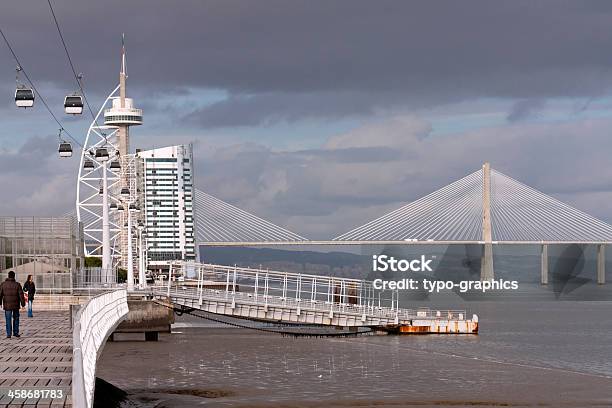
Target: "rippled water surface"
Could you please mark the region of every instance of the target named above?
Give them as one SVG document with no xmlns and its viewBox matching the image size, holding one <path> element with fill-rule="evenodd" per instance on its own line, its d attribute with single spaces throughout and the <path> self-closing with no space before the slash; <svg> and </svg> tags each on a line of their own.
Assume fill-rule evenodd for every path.
<svg viewBox="0 0 612 408">
<path fill-rule="evenodd" d="M 164 335 L 157 343 L 121 342 L 107 344 L 99 364 L 97 375 L 131 393 L 130 399 L 140 406 L 174 407 L 183 406 L 385 406 L 501 406 L 612 406 L 612 302 L 552 302 L 530 303 L 471 302 L 470 309 L 480 315 L 481 329 L 479 336 L 364 336 L 352 338 L 294 338 L 241 329 L 201 327 L 207 322 L 190 317 L 180 317 L 172 335 Z M 168 394 L 168 390 L 206 391 L 219 398 Z"/>
</svg>

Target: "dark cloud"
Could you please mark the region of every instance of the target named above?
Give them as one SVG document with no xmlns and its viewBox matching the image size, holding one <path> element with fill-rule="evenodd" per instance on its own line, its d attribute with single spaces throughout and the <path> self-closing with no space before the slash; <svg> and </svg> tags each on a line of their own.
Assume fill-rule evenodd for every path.
<svg viewBox="0 0 612 408">
<path fill-rule="evenodd" d="M 78 158 L 60 159 L 57 155 L 57 135 L 46 137 L 30 137 L 20 148 L 13 150 L 4 150 L 0 152 L 0 183 L 3 187 L 5 192 L 0 203 L 0 215 L 62 215 L 74 207 L 75 187 Z"/>
<path fill-rule="evenodd" d="M 510 112 L 507 117 L 508 122 L 515 122 L 527 119 L 537 114 L 545 105 L 545 100 L 539 99 L 527 99 L 525 100 L 521 100 L 514 103 Z"/>
<path fill-rule="evenodd" d="M 125 31 L 128 48 L 128 92 L 146 111 L 146 125 L 134 133 L 134 143 L 168 145 L 188 137 L 206 141 L 196 145 L 196 184 L 212 194 L 312 238 L 329 238 L 443 186 L 479 168 L 484 160 L 490 160 L 495 168 L 608 221 L 612 219 L 609 120 L 535 124 L 525 120 L 543 108 L 543 102 L 559 97 L 584 98 L 579 112 L 600 96 L 608 94 L 612 83 L 612 3 L 596 1 L 525 0 L 501 2 L 487 0 L 439 1 L 258 1 L 143 0 L 92 2 L 55 0 L 56 11 L 78 70 L 85 73 L 85 83 L 92 106 L 97 107 L 118 81 L 120 33 Z M 8 193 L 0 204 L 1 214 L 59 214 L 73 208 L 77 160 L 59 161 L 56 156 L 56 126 L 40 106 L 26 113 L 13 111 L 14 63 L 5 47 L 0 49 L 0 118 L 4 126 L 0 165 L 0 181 Z M 13 2 L 2 4 L 0 23 L 23 63 L 52 107 L 61 109 L 62 96 L 76 88 L 46 2 Z M 331 137 L 322 147 L 304 150 L 242 143 L 222 146 L 211 132 L 191 131 L 190 127 L 216 128 L 238 126 L 251 127 L 310 119 L 320 126 L 348 117 L 366 125 Z M 382 123 L 368 124 L 380 111 L 390 114 L 481 98 L 516 102 L 508 115 L 511 126 L 432 136 L 432 124 L 420 118 L 400 116 Z M 62 117 L 81 141 L 86 123 Z M 45 122 L 49 130 L 39 134 L 33 127 Z"/>
<path fill-rule="evenodd" d="M 146 97 L 188 89 L 224 89 L 231 95 L 227 100 L 193 112 L 198 124 L 205 126 L 255 125 L 283 119 L 291 120 L 304 117 L 331 117 L 369 113 L 375 108 L 398 105 L 410 107 L 429 106 L 479 97 L 538 99 L 565 96 L 597 96 L 607 93 L 611 84 L 612 4 L 608 2 L 532 1 L 493 2 L 486 0 L 413 2 L 352 0 L 327 2 L 266 0 L 257 2 L 184 0 L 180 2 L 142 0 L 93 2 L 55 1 L 56 10 L 77 67 L 85 73 L 85 82 L 98 99 L 116 83 L 120 32 L 127 32 L 130 89 Z M 75 86 L 45 2 L 11 2 L 4 5 L 0 22 L 28 69 L 41 83 L 41 88 L 52 82 L 60 89 L 72 90 Z M 11 81 L 14 64 L 3 49 L 0 76 Z M 353 95 L 343 99 L 337 95 Z"/>
<path fill-rule="evenodd" d="M 255 126 L 272 124 L 280 122 L 293 122 L 299 120 L 314 118 L 331 119 L 343 116 L 363 116 L 375 114 L 373 101 L 367 95 L 363 94 L 341 92 L 335 93 L 326 92 L 316 93 L 284 93 L 266 93 L 250 95 L 230 95 L 227 99 L 214 103 L 192 112 L 184 117 L 187 121 L 209 128 L 229 126 Z M 398 95 L 384 95 L 388 98 L 379 101 L 381 106 L 391 106 L 398 103 Z"/>
</svg>

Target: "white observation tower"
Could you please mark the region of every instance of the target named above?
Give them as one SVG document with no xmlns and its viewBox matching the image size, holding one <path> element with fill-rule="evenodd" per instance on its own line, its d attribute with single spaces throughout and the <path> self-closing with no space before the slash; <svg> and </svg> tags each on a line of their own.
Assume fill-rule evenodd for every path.
<svg viewBox="0 0 612 408">
<path fill-rule="evenodd" d="M 101 256 L 103 268 L 109 275 L 112 265 L 126 266 L 128 257 L 133 253 L 131 240 L 128 233 L 131 210 L 138 211 L 134 157 L 129 150 L 129 127 L 143 124 L 143 111 L 134 107 L 133 100 L 126 97 L 126 56 L 124 39 L 122 35 L 121 66 L 119 77 L 119 84 L 108 96 L 90 125 L 81 155 L 77 188 L 76 207 L 78 220 L 83 223 L 86 256 Z M 103 112 L 104 124 L 99 124 Z M 101 279 L 110 279 L 108 276 Z"/>
<path fill-rule="evenodd" d="M 126 98 L 126 67 L 125 46 L 123 36 L 122 39 L 122 48 L 121 69 L 119 77 L 119 96 L 112 97 L 112 107 L 104 110 L 104 124 L 107 126 L 117 126 L 117 136 L 119 143 L 119 152 L 121 156 L 126 156 L 129 152 L 129 127 L 135 125 L 141 125 L 143 122 L 143 113 L 141 109 L 135 109 L 133 105 L 133 98 Z"/>
</svg>

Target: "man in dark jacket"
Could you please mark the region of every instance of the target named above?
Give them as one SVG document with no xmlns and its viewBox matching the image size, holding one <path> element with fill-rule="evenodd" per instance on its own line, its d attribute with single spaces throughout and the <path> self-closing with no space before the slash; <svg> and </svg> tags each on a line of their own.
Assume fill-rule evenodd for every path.
<svg viewBox="0 0 612 408">
<path fill-rule="evenodd" d="M 8 277 L 0 286 L 0 302 L 3 306 L 5 313 L 7 338 L 11 338 L 12 334 L 16 338 L 20 337 L 19 332 L 19 308 L 25 306 L 24 292 L 21 286 L 15 279 L 15 272 L 9 270 Z"/>
</svg>

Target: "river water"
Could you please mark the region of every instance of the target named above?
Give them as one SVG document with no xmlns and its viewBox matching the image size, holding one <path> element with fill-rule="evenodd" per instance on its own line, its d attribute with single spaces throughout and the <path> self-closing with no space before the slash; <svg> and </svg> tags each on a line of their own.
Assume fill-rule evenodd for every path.
<svg viewBox="0 0 612 408">
<path fill-rule="evenodd" d="M 131 406 L 164 408 L 199 406 L 222 407 L 269 407 L 438 406 L 566 406 L 571 407 L 612 406 L 612 302 L 546 301 L 497 302 L 477 301 L 469 303 L 469 310 L 478 314 L 481 322 L 479 335 L 454 336 L 450 335 L 400 336 L 374 335 L 345 338 L 294 338 L 244 329 L 226 328 L 189 316 L 178 318 L 172 334 L 162 335 L 159 342 L 116 342 L 107 344 L 98 365 L 98 376 L 129 392 Z"/>
</svg>

